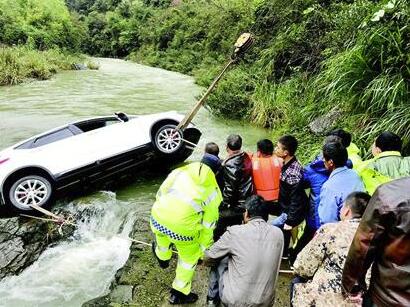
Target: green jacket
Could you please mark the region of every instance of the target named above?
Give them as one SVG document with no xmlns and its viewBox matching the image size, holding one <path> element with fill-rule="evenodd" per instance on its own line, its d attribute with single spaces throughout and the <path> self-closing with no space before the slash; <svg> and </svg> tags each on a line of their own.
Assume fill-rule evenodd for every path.
<svg viewBox="0 0 410 307">
<path fill-rule="evenodd" d="M 162 184 L 157 194 L 156 199 L 151 211 L 151 216 L 158 223 L 174 233 L 182 236 L 193 237 L 198 240 L 203 250 L 211 245 L 213 241 L 213 231 L 219 216 L 218 208 L 222 200 L 222 196 L 213 172 L 208 166 L 202 163 L 194 162 L 179 168 L 171 172 L 171 173 Z"/>
<path fill-rule="evenodd" d="M 351 142 L 350 146 L 348 148 L 347 146 L 348 157 L 351 161 L 353 164 L 353 169 L 357 170 L 361 163 L 363 162 L 360 156 L 360 150 L 355 143 Z"/>
<path fill-rule="evenodd" d="M 387 151 L 381 153 L 372 159 L 364 162 L 363 163 L 358 171 L 364 183 L 365 187 L 369 194 L 373 194 L 377 187 L 382 184 L 390 181 L 394 179 L 410 176 L 410 157 L 402 157 L 399 151 Z"/>
</svg>

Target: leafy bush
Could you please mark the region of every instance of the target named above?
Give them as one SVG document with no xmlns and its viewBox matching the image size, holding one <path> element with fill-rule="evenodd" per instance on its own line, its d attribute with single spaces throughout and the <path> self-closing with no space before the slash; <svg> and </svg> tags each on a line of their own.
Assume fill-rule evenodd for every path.
<svg viewBox="0 0 410 307">
<path fill-rule="evenodd" d="M 254 92 L 254 86 L 252 77 L 247 70 L 241 68 L 228 72 L 225 77 L 217 86 L 212 95 L 208 97 L 207 105 L 214 114 L 234 119 L 247 118 L 249 114 L 248 113 L 251 107 L 250 93 Z"/>
<path fill-rule="evenodd" d="M 65 48 L 78 51 L 86 34 L 85 30 L 74 17 L 70 16 L 69 12 L 63 0 L 32 0 L 28 1 L 0 0 L 0 42 L 9 45 L 14 45 L 29 44 L 31 47 L 42 50 L 54 48 Z"/>
<path fill-rule="evenodd" d="M 310 145 L 317 141 L 316 137 L 311 136 L 306 128 L 310 121 L 332 110 L 338 110 L 342 115 L 335 125 L 352 130 L 361 145 L 368 145 L 380 131 L 390 130 L 404 136 L 407 143 L 410 137 L 410 119 L 407 110 L 409 106 L 410 68 L 410 29 L 410 7 L 407 0 L 246 0 L 180 1 L 158 0 L 67 0 L 74 20 L 77 27 L 89 29 L 84 36 L 90 38 L 82 49 L 94 55 L 127 57 L 138 62 L 193 75 L 200 86 L 208 86 L 221 69 L 232 51 L 233 44 L 241 32 L 249 31 L 255 34 L 256 43 L 239 67 L 232 68 L 209 98 L 208 106 L 213 113 L 233 118 L 244 118 L 262 126 L 274 128 L 275 134 L 279 131 L 293 132 L 304 137 Z M 42 37 L 30 33 L 30 40 L 24 26 L 6 27 L 8 20 L 17 20 L 11 12 L 0 16 L 0 29 L 6 28 L 5 37 L 13 37 L 17 41 L 32 41 L 36 46 L 50 44 L 52 37 Z"/>
<path fill-rule="evenodd" d="M 371 19 L 362 23 L 362 30 L 357 39 L 355 44 L 325 61 L 322 70 L 315 79 L 316 99 L 324 109 L 328 109 L 334 105 L 338 105 L 345 110 L 347 114 L 356 114 L 357 129 L 361 134 L 364 141 L 369 141 L 382 131 L 389 130 L 404 136 L 407 141 L 410 137 L 410 132 L 406 127 L 410 126 L 410 121 L 405 110 L 410 107 L 410 71 L 409 62 L 410 46 L 409 42 L 410 36 L 410 10 L 405 1 L 390 2 L 381 9 L 370 15 Z M 384 10 L 386 6 L 390 8 L 388 12 Z M 313 109 L 312 116 L 316 113 Z"/>
<path fill-rule="evenodd" d="M 11 85 L 20 83 L 29 78 L 34 78 L 42 80 L 48 79 L 56 72 L 61 69 L 67 70 L 72 68 L 74 63 L 81 61 L 82 57 L 65 54 L 58 50 L 39 51 L 33 50 L 28 47 L 0 47 L 0 85 Z"/>
</svg>

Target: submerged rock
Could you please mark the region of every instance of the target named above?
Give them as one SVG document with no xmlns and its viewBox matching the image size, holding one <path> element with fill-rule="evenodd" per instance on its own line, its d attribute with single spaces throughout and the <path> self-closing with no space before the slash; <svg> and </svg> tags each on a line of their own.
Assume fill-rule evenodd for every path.
<svg viewBox="0 0 410 307">
<path fill-rule="evenodd" d="M 72 65 L 74 70 L 87 70 L 88 68 L 85 64 L 81 63 L 75 63 Z"/>
</svg>

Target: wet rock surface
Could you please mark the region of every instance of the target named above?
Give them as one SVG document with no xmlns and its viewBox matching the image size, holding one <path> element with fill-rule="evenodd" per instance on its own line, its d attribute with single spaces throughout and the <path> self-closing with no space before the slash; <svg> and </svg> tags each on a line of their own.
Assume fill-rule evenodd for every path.
<svg viewBox="0 0 410 307">
<path fill-rule="evenodd" d="M 86 65 L 83 63 L 74 63 L 73 65 L 72 63 L 72 68 L 75 70 L 86 70 L 88 69 L 87 65 Z"/>
<path fill-rule="evenodd" d="M 45 221 L 37 220 L 28 218 L 14 217 L 12 218 L 0 219 L 0 279 L 10 275 L 14 275 L 18 274 L 27 267 L 37 260 L 41 253 L 51 244 L 71 234 L 73 231 L 66 227 L 63 232 L 59 232 L 56 224 Z"/>
</svg>

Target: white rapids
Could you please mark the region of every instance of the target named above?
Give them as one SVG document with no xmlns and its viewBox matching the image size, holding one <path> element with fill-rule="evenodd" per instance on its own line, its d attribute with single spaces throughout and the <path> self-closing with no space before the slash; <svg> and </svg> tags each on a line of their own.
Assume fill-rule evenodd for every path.
<svg viewBox="0 0 410 307">
<path fill-rule="evenodd" d="M 84 302 L 107 293 L 111 282 L 117 270 L 123 267 L 129 256 L 131 243 L 127 238 L 132 228 L 135 217 L 131 212 L 129 203 L 117 201 L 113 192 L 102 192 L 97 199 L 91 197 L 79 204 L 67 206 L 73 211 L 86 205 L 88 213 L 88 218 L 82 221 L 72 237 L 63 242 L 47 249 L 34 264 L 23 271 L 20 275 L 8 277 L 0 282 L 0 306 L 10 307 L 59 306 L 81 306 Z"/>
</svg>

